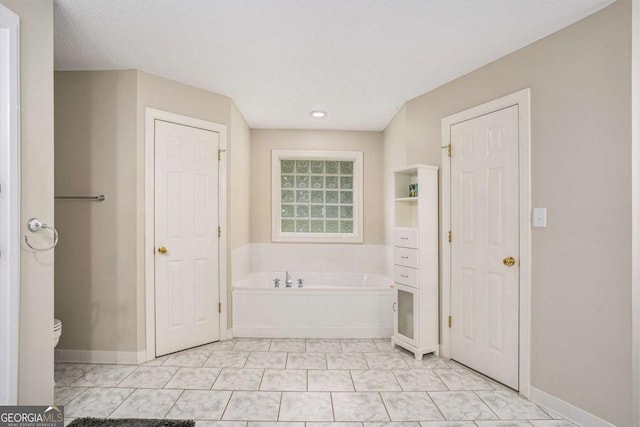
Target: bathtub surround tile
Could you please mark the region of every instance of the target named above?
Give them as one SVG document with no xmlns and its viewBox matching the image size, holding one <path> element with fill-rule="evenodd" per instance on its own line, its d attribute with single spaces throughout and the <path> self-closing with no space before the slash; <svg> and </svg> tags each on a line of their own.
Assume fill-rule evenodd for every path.
<svg viewBox="0 0 640 427">
<path fill-rule="evenodd" d="M 70 418 L 91 417 L 103 418 L 107 417 L 133 393 L 135 389 L 103 388 L 89 388 L 65 406 L 65 415 Z"/>
<path fill-rule="evenodd" d="M 283 392 L 279 417 L 279 421 L 333 421 L 333 413 L 330 393 L 326 392 Z"/>
<path fill-rule="evenodd" d="M 450 390 L 469 391 L 476 390 L 474 391 L 483 390 L 493 390 L 491 384 L 478 375 L 467 370 L 463 369 L 435 369 L 434 371 Z"/>
<path fill-rule="evenodd" d="M 290 369 L 286 370 L 281 370 L 265 369 L 263 377 L 260 386 L 260 390 L 265 391 L 307 391 L 307 370 L 294 370 Z M 321 373 L 325 371 L 317 371 Z"/>
<path fill-rule="evenodd" d="M 502 419 L 508 420 L 519 419 L 548 419 L 550 418 L 539 406 L 532 402 L 521 397 L 513 391 L 479 391 L 475 393 Z"/>
<path fill-rule="evenodd" d="M 401 388 L 391 370 L 352 370 L 351 374 L 355 385 L 356 391 L 401 391 Z"/>
<path fill-rule="evenodd" d="M 348 370 L 308 370 L 308 391 L 355 391 L 350 371 Z"/>
<path fill-rule="evenodd" d="M 287 357 L 287 352 L 251 352 L 245 364 L 245 368 L 260 368 L 283 369 L 285 368 Z"/>
<path fill-rule="evenodd" d="M 431 398 L 447 420 L 497 420 L 498 418 L 489 408 L 474 392 L 466 391 L 455 391 L 451 392 L 432 392 L 428 393 Z"/>
<path fill-rule="evenodd" d="M 87 389 L 83 387 L 57 386 L 57 384 L 54 388 L 54 403 L 57 405 L 66 405 L 70 402 L 81 393 Z"/>
<path fill-rule="evenodd" d="M 98 365 L 72 384 L 75 386 L 100 387 L 115 387 L 136 369 L 136 365 Z"/>
<path fill-rule="evenodd" d="M 179 369 L 171 379 L 163 388 L 182 389 L 203 389 L 207 390 L 211 388 L 222 369 L 218 368 L 194 368 L 184 367 Z"/>
<path fill-rule="evenodd" d="M 75 363 L 56 363 L 55 365 L 54 372 L 55 384 L 61 386 L 70 385 L 82 377 L 98 365 L 93 364 Z"/>
<path fill-rule="evenodd" d="M 336 421 L 389 421 L 388 415 L 379 393 L 371 392 L 357 392 L 353 393 L 339 392 L 331 393 Z"/>
<path fill-rule="evenodd" d="M 327 364 L 329 369 L 367 369 L 369 368 L 364 357 L 362 353 L 328 353 L 326 356 L 327 360 Z"/>
<path fill-rule="evenodd" d="M 426 392 L 382 392 L 381 396 L 392 421 L 445 420 L 443 416 Z"/>
<path fill-rule="evenodd" d="M 161 388 L 165 386 L 178 370 L 178 367 L 172 367 L 140 366 L 119 384 L 118 387 L 153 388 Z"/>
<path fill-rule="evenodd" d="M 426 369 L 406 369 L 402 370 L 392 370 L 403 391 L 445 391 L 449 389 L 446 386 L 432 370 Z"/>
<path fill-rule="evenodd" d="M 364 356 L 368 365 L 370 369 L 408 369 L 409 367 L 402 357 L 399 353 L 393 352 L 383 353 L 377 352 L 375 353 L 365 353 Z"/>
<path fill-rule="evenodd" d="M 248 369 L 224 368 L 218 376 L 212 388 L 215 390 L 257 390 L 259 389 L 263 374 L 264 369 Z"/>
<path fill-rule="evenodd" d="M 234 368 L 243 368 L 249 356 L 250 352 L 222 351 L 217 351 L 212 353 L 208 359 L 204 363 L 204 367 Z"/>
<path fill-rule="evenodd" d="M 271 339 L 256 338 L 235 338 L 235 344 L 232 351 L 249 352 L 265 352 L 270 350 Z"/>
<path fill-rule="evenodd" d="M 327 359 L 324 353 L 288 353 L 286 368 L 289 369 L 327 369 Z"/>
<path fill-rule="evenodd" d="M 403 349 L 400 353 L 404 360 L 410 368 L 415 369 L 450 369 L 449 365 L 442 359 L 432 354 L 424 355 L 421 360 L 416 360 L 415 355 L 404 350 Z"/>
<path fill-rule="evenodd" d="M 372 339 L 350 339 L 348 340 L 341 340 L 343 352 L 354 353 L 371 353 L 379 351 Z"/>
<path fill-rule="evenodd" d="M 306 352 L 306 346 L 305 339 L 272 339 L 269 351 L 274 352 Z"/>
<path fill-rule="evenodd" d="M 315 353 L 341 353 L 343 348 L 339 339 L 306 339 L 306 352 Z"/>
<path fill-rule="evenodd" d="M 277 392 L 259 392 L 237 391 L 233 393 L 222 418 L 224 420 L 268 421 L 276 421 L 277 419 L 280 405 L 281 393 Z"/>
<path fill-rule="evenodd" d="M 170 410 L 166 417 L 170 419 L 188 419 L 219 420 L 221 417 L 231 396 L 231 391 L 185 390 Z"/>
<path fill-rule="evenodd" d="M 182 390 L 138 389 L 133 393 L 112 413 L 110 417 L 115 418 L 164 418 L 181 394 Z"/>
</svg>

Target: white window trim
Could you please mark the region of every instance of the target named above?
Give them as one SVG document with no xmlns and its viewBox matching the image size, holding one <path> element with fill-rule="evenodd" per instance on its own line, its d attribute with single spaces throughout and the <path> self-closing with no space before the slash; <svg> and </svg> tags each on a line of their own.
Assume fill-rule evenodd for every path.
<svg viewBox="0 0 640 427">
<path fill-rule="evenodd" d="M 357 151 L 316 151 L 294 150 L 272 150 L 272 241 L 279 242 L 336 243 L 362 243 L 364 239 L 363 214 L 363 152 Z M 354 161 L 353 175 L 354 211 L 353 217 L 354 223 L 354 232 L 350 234 L 342 233 L 282 233 L 281 228 L 281 181 L 280 160 L 321 160 Z"/>
</svg>

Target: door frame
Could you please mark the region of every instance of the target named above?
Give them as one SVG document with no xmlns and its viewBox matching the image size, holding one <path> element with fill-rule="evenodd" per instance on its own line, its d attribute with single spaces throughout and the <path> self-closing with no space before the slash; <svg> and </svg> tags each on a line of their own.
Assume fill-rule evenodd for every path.
<svg viewBox="0 0 640 427">
<path fill-rule="evenodd" d="M 0 86 L 7 90 L 0 90 L 0 111 L 6 120 L 0 121 L 0 145 L 2 152 L 0 168 L 0 176 L 3 186 L 0 196 L 0 244 L 3 249 L 1 262 L 5 265 L 0 271 L 0 300 L 2 304 L 0 324 L 0 405 L 17 405 L 18 391 L 20 276 L 20 100 L 20 57 L 19 53 L 20 23 L 19 16 L 0 3 L 0 43 L 8 47 L 8 51 L 0 52 Z"/>
<path fill-rule="evenodd" d="M 146 360 L 150 361 L 156 358 L 155 311 L 155 120 L 160 120 L 219 133 L 219 147 L 220 152 L 218 174 L 218 196 L 219 224 L 221 232 L 218 242 L 219 248 L 219 301 L 221 305 L 219 328 L 220 340 L 227 339 L 227 317 L 228 307 L 227 284 L 227 198 L 228 189 L 227 178 L 228 162 L 227 149 L 228 145 L 227 126 L 217 123 L 147 107 L 145 107 L 145 203 L 144 216 L 145 222 L 144 237 L 145 290 L 146 312 Z"/>
<path fill-rule="evenodd" d="M 451 312 L 451 245 L 442 237 L 448 235 L 450 228 L 451 202 L 450 196 L 451 186 L 450 175 L 451 167 L 447 149 L 450 143 L 450 127 L 455 124 L 516 105 L 519 107 L 518 117 L 519 135 L 519 263 L 520 270 L 519 277 L 519 393 L 528 398 L 530 393 L 530 356 L 531 296 L 530 292 L 531 280 L 531 230 L 530 226 L 531 198 L 530 185 L 531 181 L 530 122 L 530 89 L 528 88 L 443 118 L 441 122 L 442 148 L 442 169 L 441 181 L 442 185 L 440 249 L 441 263 L 441 355 L 450 358 L 451 340 L 450 329 L 446 326 Z"/>
</svg>

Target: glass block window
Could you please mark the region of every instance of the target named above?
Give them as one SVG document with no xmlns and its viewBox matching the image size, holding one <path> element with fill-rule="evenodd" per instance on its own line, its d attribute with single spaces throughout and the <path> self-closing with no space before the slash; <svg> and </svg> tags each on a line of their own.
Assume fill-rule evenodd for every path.
<svg viewBox="0 0 640 427">
<path fill-rule="evenodd" d="M 356 152 L 281 151 L 275 149 L 272 154 L 273 196 L 272 236 L 274 241 L 287 241 L 362 242 L 362 152 Z"/>
</svg>

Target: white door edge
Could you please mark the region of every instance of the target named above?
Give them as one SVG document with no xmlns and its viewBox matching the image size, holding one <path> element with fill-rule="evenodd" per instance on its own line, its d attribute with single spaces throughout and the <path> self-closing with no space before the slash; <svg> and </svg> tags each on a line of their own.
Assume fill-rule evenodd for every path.
<svg viewBox="0 0 640 427">
<path fill-rule="evenodd" d="M 451 339 L 448 318 L 451 313 L 451 281 L 450 272 L 451 268 L 450 245 L 443 236 L 447 236 L 450 229 L 450 161 L 447 148 L 450 143 L 450 127 L 455 124 L 515 105 L 519 106 L 518 124 L 519 128 L 519 234 L 520 272 L 519 285 L 520 291 L 519 324 L 519 393 L 528 398 L 530 393 L 530 362 L 531 296 L 530 292 L 531 274 L 531 240 L 530 217 L 531 206 L 530 193 L 531 172 L 530 137 L 530 89 L 528 88 L 444 118 L 441 122 L 442 148 L 441 203 L 441 240 L 440 244 L 441 274 L 441 356 L 450 358 Z"/>
<path fill-rule="evenodd" d="M 9 48 L 0 52 L 0 114 L 7 120 L 0 120 L 0 148 L 2 152 L 0 168 L 0 182 L 2 189 L 0 196 L 0 248 L 2 252 L 0 262 L 0 405 L 17 405 L 18 391 L 20 272 L 20 118 L 19 79 L 20 75 L 19 52 L 20 25 L 18 16 L 0 3 L 0 44 Z"/>
<path fill-rule="evenodd" d="M 154 199 L 155 177 L 154 173 L 155 157 L 154 146 L 155 142 L 155 120 L 161 120 L 181 125 L 190 126 L 219 133 L 219 148 L 222 154 L 219 164 L 219 224 L 221 228 L 221 233 L 219 241 L 219 286 L 221 310 L 220 314 L 220 340 L 228 339 L 227 326 L 228 299 L 227 290 L 227 185 L 228 149 L 227 126 L 221 124 L 147 107 L 145 107 L 145 206 L 144 217 L 145 221 L 144 236 L 145 294 L 145 312 L 146 326 L 145 330 L 146 344 L 146 361 L 152 360 L 156 357 L 155 346 L 155 271 L 154 264 L 155 204 Z"/>
</svg>

